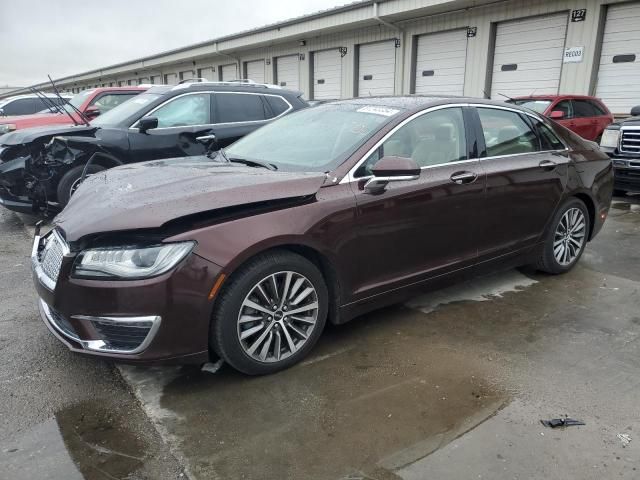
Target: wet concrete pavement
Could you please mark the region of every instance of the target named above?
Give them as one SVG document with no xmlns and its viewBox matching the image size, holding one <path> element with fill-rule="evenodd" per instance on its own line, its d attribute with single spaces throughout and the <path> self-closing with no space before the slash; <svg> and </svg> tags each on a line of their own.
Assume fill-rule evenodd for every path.
<svg viewBox="0 0 640 480">
<path fill-rule="evenodd" d="M 17 217 L 0 208 L 0 366 L 0 479 L 24 480 L 57 479 L 71 480 L 84 478 L 89 480 L 128 479 L 176 479 L 183 470 L 115 368 L 107 363 L 84 358 L 68 352 L 48 331 L 39 318 L 29 268 L 30 239 Z"/>
<path fill-rule="evenodd" d="M 375 312 L 341 327 L 329 327 L 311 356 L 304 363 L 274 376 L 247 378 L 224 365 L 215 375 L 192 368 L 120 368 L 163 442 L 149 428 L 122 382 L 107 365 L 71 356 L 33 324 L 34 334 L 49 356 L 74 359 L 47 374 L 48 389 L 38 388 L 36 405 L 56 401 L 55 382 L 66 385 L 85 380 L 85 391 L 64 388 L 71 428 L 57 427 L 65 447 L 49 456 L 78 465 L 78 450 L 95 464 L 105 450 L 124 453 L 122 470 L 111 470 L 112 478 L 129 478 L 128 473 L 160 468 L 149 451 L 176 457 L 161 478 L 175 478 L 180 463 L 191 478 L 204 479 L 495 479 L 534 478 L 567 479 L 640 478 L 640 375 L 640 250 L 640 201 L 619 198 L 603 232 L 589 247 L 579 266 L 565 276 L 552 277 L 525 270 L 505 272 L 420 297 L 406 304 Z M 112 425 L 112 431 L 145 431 L 148 435 L 132 435 L 127 452 L 101 427 L 82 429 L 77 422 L 87 411 L 94 426 Z M 19 300 L 10 313 L 23 320 L 32 316 L 32 297 L 26 283 L 14 286 Z M 585 426 L 554 430 L 543 427 L 538 420 L 565 415 L 585 421 Z M 19 430 L 27 433 L 31 425 L 47 430 L 47 417 L 60 425 L 60 411 L 50 407 Z M 31 416 L 25 395 L 21 401 L 0 412 Z M 0 330 L 2 336 L 11 335 L 15 356 L 26 343 L 20 334 Z M 24 433 L 21 440 L 35 450 L 40 442 Z M 10 454 L 0 450 L 0 465 L 6 465 Z M 630 435 L 631 443 L 625 446 L 617 434 Z M 122 415 L 123 403 L 132 407 L 132 415 Z M 93 399 L 106 398 L 98 408 Z M 29 458 L 29 447 L 20 455 Z"/>
</svg>

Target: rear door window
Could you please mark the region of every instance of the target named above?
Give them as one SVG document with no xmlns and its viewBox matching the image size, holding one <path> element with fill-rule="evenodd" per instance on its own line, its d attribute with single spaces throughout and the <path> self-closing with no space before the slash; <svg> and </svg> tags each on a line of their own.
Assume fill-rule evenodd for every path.
<svg viewBox="0 0 640 480">
<path fill-rule="evenodd" d="M 535 133 L 526 121 L 516 112 L 506 110 L 487 108 L 477 108 L 480 119 L 485 141 L 487 157 L 511 155 L 527 153 L 539 151 L 540 145 L 537 137 Z"/>
<path fill-rule="evenodd" d="M 533 120 L 535 127 L 538 132 L 540 140 L 541 146 L 541 151 L 547 151 L 564 150 L 566 147 L 559 139 L 553 131 L 546 125 L 542 122 L 537 120 Z"/>
<path fill-rule="evenodd" d="M 216 123 L 233 123 L 255 121 L 262 121 L 269 117 L 266 113 L 265 109 L 265 105 L 262 99 L 262 95 L 254 94 L 216 92 L 215 96 L 217 109 L 217 114 Z"/>
<path fill-rule="evenodd" d="M 268 95 L 263 98 L 267 101 L 271 110 L 271 114 L 270 117 L 275 117 L 280 115 L 287 111 L 291 107 L 282 97 L 276 96 Z"/>
<path fill-rule="evenodd" d="M 36 101 L 38 106 L 42 105 L 41 101 L 37 99 L 25 98 L 17 99 L 7 104 L 2 108 L 6 116 L 17 115 L 23 115 L 32 114 L 36 112 Z M 42 110 L 44 107 L 39 109 Z"/>
<path fill-rule="evenodd" d="M 608 114 L 607 113 L 604 109 L 599 103 L 594 101 L 590 101 L 590 103 L 595 112 L 596 116 L 605 116 Z"/>
<path fill-rule="evenodd" d="M 590 117 L 597 116 L 596 112 L 592 106 L 591 102 L 584 100 L 573 100 L 573 109 L 574 117 L 579 118 L 586 117 Z"/>
</svg>

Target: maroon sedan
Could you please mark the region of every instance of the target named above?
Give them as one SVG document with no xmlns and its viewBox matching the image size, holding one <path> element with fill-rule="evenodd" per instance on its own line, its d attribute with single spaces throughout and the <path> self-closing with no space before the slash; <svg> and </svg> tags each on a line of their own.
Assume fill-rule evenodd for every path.
<svg viewBox="0 0 640 480">
<path fill-rule="evenodd" d="M 398 302 L 421 291 L 493 270 L 528 264 L 553 274 L 565 273 L 577 263 L 587 243 L 599 232 L 607 215 L 613 187 L 612 161 L 596 146 L 532 111 L 491 101 L 458 98 L 398 97 L 338 101 L 296 112 L 254 132 L 210 159 L 206 157 L 156 161 L 124 166 L 91 176 L 79 189 L 47 235 L 36 238 L 33 251 L 34 277 L 44 321 L 54 335 L 73 351 L 136 363 L 205 362 L 218 355 L 245 374 L 265 374 L 291 366 L 309 354 L 328 321 L 339 324 L 379 307 Z"/>
<path fill-rule="evenodd" d="M 599 142 L 605 128 L 614 121 L 613 115 L 599 98 L 594 97 L 574 95 L 558 95 L 554 96 L 540 95 L 539 96 L 517 97 L 508 102 L 529 108 L 554 120 L 588 140 Z"/>
</svg>

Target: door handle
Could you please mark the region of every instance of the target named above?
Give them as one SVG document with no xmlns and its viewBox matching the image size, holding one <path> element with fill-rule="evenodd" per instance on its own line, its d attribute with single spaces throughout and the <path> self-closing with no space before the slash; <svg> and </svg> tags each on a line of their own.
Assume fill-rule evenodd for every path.
<svg viewBox="0 0 640 480">
<path fill-rule="evenodd" d="M 199 142 L 203 142 L 214 141 L 216 140 L 216 136 L 212 134 L 213 135 L 208 135 L 196 137 L 196 140 Z"/>
<path fill-rule="evenodd" d="M 472 172 L 466 171 L 462 172 L 457 172 L 451 175 L 450 180 L 454 183 L 458 184 L 458 185 L 474 183 L 478 176 L 478 175 Z"/>
<path fill-rule="evenodd" d="M 544 160 L 539 163 L 539 167 L 545 170 L 550 170 L 548 171 L 554 170 L 557 166 L 558 165 L 554 162 L 549 160 Z"/>
</svg>

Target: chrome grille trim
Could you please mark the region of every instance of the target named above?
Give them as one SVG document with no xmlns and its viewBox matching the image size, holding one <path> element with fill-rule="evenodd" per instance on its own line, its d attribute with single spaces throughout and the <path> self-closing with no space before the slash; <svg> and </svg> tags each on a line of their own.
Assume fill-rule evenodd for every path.
<svg viewBox="0 0 640 480">
<path fill-rule="evenodd" d="M 123 328 L 144 329 L 145 335 L 138 335 L 139 342 L 132 348 L 114 348 L 107 337 L 103 339 L 84 339 L 79 336 L 66 318 L 52 308 L 43 300 L 39 298 L 39 305 L 44 321 L 52 327 L 58 334 L 79 344 L 84 350 L 97 352 L 132 355 L 140 353 L 146 349 L 154 338 L 161 324 L 161 316 L 120 317 L 102 317 L 78 315 L 72 315 L 72 319 L 114 326 Z M 103 333 L 96 329 L 99 334 Z"/>
<path fill-rule="evenodd" d="M 64 257 L 70 253 L 69 247 L 56 230 L 54 230 L 42 238 L 36 235 L 32 251 L 32 262 L 35 274 L 38 278 L 49 290 L 53 291 L 56 285 Z"/>
<path fill-rule="evenodd" d="M 619 149 L 621 153 L 632 154 L 640 154 L 640 127 L 621 127 L 620 143 L 620 147 Z"/>
</svg>

